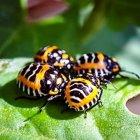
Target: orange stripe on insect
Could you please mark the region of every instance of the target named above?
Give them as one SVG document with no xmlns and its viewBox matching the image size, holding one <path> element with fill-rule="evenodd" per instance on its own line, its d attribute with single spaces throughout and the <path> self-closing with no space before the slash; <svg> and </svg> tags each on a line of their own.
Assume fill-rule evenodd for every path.
<svg viewBox="0 0 140 140">
<path fill-rule="evenodd" d="M 69 57 L 68 54 L 64 53 L 63 55 L 62 53 L 62 58 L 65 59 L 67 59 Z"/>
<path fill-rule="evenodd" d="M 51 67 L 48 65 L 43 65 L 41 70 L 36 74 L 36 80 L 34 81 L 38 82 L 36 81 L 41 82 L 39 81 L 44 79 L 44 76 L 45 72 Z"/>
<path fill-rule="evenodd" d="M 61 63 L 55 63 L 54 66 L 61 67 L 63 67 L 65 65 Z"/>
<path fill-rule="evenodd" d="M 67 80 L 66 76 L 62 74 L 63 79 L 66 81 Z"/>
<path fill-rule="evenodd" d="M 28 79 L 21 75 L 18 76 L 18 80 L 26 85 L 31 88 L 35 90 L 39 90 L 41 86 L 40 84 L 40 80 L 43 80 L 45 72 L 51 67 L 48 65 L 43 65 L 41 70 L 36 74 L 36 77 L 34 82 L 29 81 Z"/>
<path fill-rule="evenodd" d="M 74 58 L 72 57 L 70 57 L 70 61 L 74 61 Z"/>
<path fill-rule="evenodd" d="M 71 82 L 70 81 L 66 87 L 65 95 L 67 100 L 68 100 L 69 104 L 71 102 L 70 97 L 71 99 L 70 92 L 70 86 Z"/>
<path fill-rule="evenodd" d="M 35 80 L 35 82 L 32 82 L 28 80 L 28 79 L 21 75 L 19 75 L 18 78 L 19 81 L 23 83 L 25 83 L 23 84 L 35 90 L 39 90 L 41 86 L 40 83 L 40 81 L 39 80 Z"/>
<path fill-rule="evenodd" d="M 96 98 L 97 93 L 98 95 L 98 91 L 97 87 L 95 87 L 92 92 L 78 103 L 71 102 L 73 103 L 71 105 L 76 107 L 74 108 L 78 108 L 77 109 L 82 106 L 90 102 L 95 98 Z"/>
<path fill-rule="evenodd" d="M 118 72 L 119 71 L 119 67 L 114 67 L 112 71 L 114 72 Z"/>
<path fill-rule="evenodd" d="M 71 85 L 71 82 L 75 82 L 79 81 L 80 83 L 80 81 L 86 83 L 88 85 L 92 85 L 92 83 L 90 81 L 83 78 L 75 78 L 77 79 L 72 79 L 70 83 Z"/>
<path fill-rule="evenodd" d="M 80 66 L 76 66 L 75 65 L 74 70 L 89 69 L 106 69 L 106 66 L 104 62 L 102 61 L 97 62 L 99 63 L 90 63 L 80 64 Z"/>
<path fill-rule="evenodd" d="M 48 47 L 42 56 L 40 55 L 36 55 L 35 58 L 40 59 L 47 61 L 48 59 L 47 55 L 53 51 L 54 50 L 59 48 L 56 46 L 50 46 L 52 47 Z"/>
<path fill-rule="evenodd" d="M 97 56 L 99 60 L 99 61 L 104 59 L 104 55 L 102 53 L 98 53 Z"/>
<path fill-rule="evenodd" d="M 50 95 L 54 95 L 58 94 L 58 91 L 54 91 L 50 90 L 49 93 Z"/>
<path fill-rule="evenodd" d="M 93 91 L 91 92 L 89 96 L 88 96 L 82 100 L 81 99 L 80 103 L 75 103 L 71 101 L 70 90 L 71 83 L 74 82 L 80 81 L 85 83 L 89 86 L 92 86 L 93 87 L 92 83 L 90 81 L 83 78 L 75 78 L 77 79 L 72 79 L 68 84 L 66 87 L 66 94 L 65 95 L 69 103 L 69 104 L 71 107 L 74 106 L 77 108 L 80 107 L 80 106 L 85 104 L 89 102 L 95 97 L 96 97 L 96 96 L 98 93 L 98 89 L 95 87 Z"/>
<path fill-rule="evenodd" d="M 79 101 L 81 102 L 77 103 L 71 101 L 71 97 L 69 93 L 70 93 L 70 82 L 66 88 L 66 95 L 65 95 L 69 103 L 69 106 L 72 107 L 73 106 L 78 109 L 80 107 L 90 102 L 95 98 L 96 98 L 97 93 L 98 95 L 98 91 L 97 87 L 94 87 L 92 92 L 87 96 L 83 99 Z M 92 84 L 91 86 L 93 86 Z"/>
</svg>

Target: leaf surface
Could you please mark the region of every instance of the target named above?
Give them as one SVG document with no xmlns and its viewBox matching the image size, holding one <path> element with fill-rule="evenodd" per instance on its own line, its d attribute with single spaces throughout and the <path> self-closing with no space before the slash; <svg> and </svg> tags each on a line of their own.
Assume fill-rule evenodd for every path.
<svg viewBox="0 0 140 140">
<path fill-rule="evenodd" d="M 124 79 L 118 78 L 112 83 L 118 88 L 116 89 L 110 85 L 104 91 L 102 96 L 102 100 L 103 106 L 101 107 L 96 106 L 96 107 L 89 111 L 88 111 L 86 120 L 84 118 L 84 114 L 81 112 L 75 112 L 70 110 L 63 113 L 60 112 L 64 109 L 64 103 L 55 101 L 48 104 L 41 113 L 37 114 L 39 107 L 44 103 L 43 99 L 36 101 L 32 101 L 23 99 L 15 101 L 15 97 L 19 96 L 23 93 L 16 87 L 16 79 L 18 72 L 25 63 L 32 61 L 32 59 L 22 58 L 16 59 L 9 59 L 1 60 L 0 79 L 0 112 L 1 110 L 0 119 L 0 125 L 1 123 L 0 132 L 0 137 L 3 139 L 44 139 L 42 140 L 51 139 L 73 139 L 84 140 L 96 139 L 100 140 L 105 139 L 105 140 L 110 139 L 138 139 L 140 136 L 139 130 L 140 124 L 140 117 L 129 112 L 125 105 L 127 100 L 131 97 L 137 95 L 140 91 L 140 81 L 133 79 Z M 29 119 L 28 121 L 24 122 L 25 119 Z"/>
</svg>

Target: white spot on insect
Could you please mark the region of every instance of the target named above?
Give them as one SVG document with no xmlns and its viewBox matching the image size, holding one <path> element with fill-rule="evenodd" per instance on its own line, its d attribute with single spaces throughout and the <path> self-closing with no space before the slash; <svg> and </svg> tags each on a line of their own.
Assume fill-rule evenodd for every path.
<svg viewBox="0 0 140 140">
<path fill-rule="evenodd" d="M 78 60 L 77 63 L 80 64 L 81 64 L 80 60 Z"/>
<path fill-rule="evenodd" d="M 81 54 L 77 54 L 76 56 L 76 60 L 78 60 L 81 56 Z"/>
<path fill-rule="evenodd" d="M 49 81 L 48 79 L 47 84 L 50 85 L 51 83 L 50 79 Z"/>
<path fill-rule="evenodd" d="M 95 68 L 95 76 L 98 77 L 98 75 L 99 75 L 97 70 Z"/>
<path fill-rule="evenodd" d="M 34 89 L 33 91 L 33 95 L 36 96 L 36 93 Z"/>
<path fill-rule="evenodd" d="M 83 55 L 85 59 L 85 63 L 87 63 L 88 56 L 89 55 L 85 54 Z"/>
<path fill-rule="evenodd" d="M 92 73 L 92 70 L 90 69 L 87 71 L 90 73 Z"/>
<path fill-rule="evenodd" d="M 58 71 L 54 71 L 55 74 L 58 74 Z"/>
<path fill-rule="evenodd" d="M 83 75 L 85 72 L 84 68 L 82 71 Z"/>
<path fill-rule="evenodd" d="M 86 104 L 87 108 L 85 109 L 89 109 L 90 107 L 90 105 L 88 104 Z"/>
<path fill-rule="evenodd" d="M 69 60 L 65 60 L 65 64 L 68 64 L 69 62 Z"/>
<path fill-rule="evenodd" d="M 58 91 L 57 87 L 56 89 L 55 87 L 54 91 Z"/>
<path fill-rule="evenodd" d="M 66 51 L 64 50 L 62 50 L 62 53 L 66 53 Z"/>
<path fill-rule="evenodd" d="M 62 82 L 62 78 L 58 78 L 56 82 L 56 84 L 61 84 Z"/>
<path fill-rule="evenodd" d="M 30 88 L 28 88 L 27 91 L 28 95 L 30 95 Z"/>
<path fill-rule="evenodd" d="M 43 48 L 43 52 L 44 51 L 50 46 L 47 46 Z"/>
<path fill-rule="evenodd" d="M 60 50 L 57 52 L 60 54 L 64 53 Z"/>
<path fill-rule="evenodd" d="M 108 62 L 111 63 L 111 61 L 112 60 L 108 59 Z"/>
<path fill-rule="evenodd" d="M 51 74 L 49 75 L 53 78 L 51 79 L 55 79 L 55 75 Z"/>
<path fill-rule="evenodd" d="M 38 92 L 40 97 L 44 96 L 46 95 L 39 90 Z"/>
<path fill-rule="evenodd" d="M 25 90 L 25 86 L 23 84 L 22 89 L 23 93 Z"/>
<path fill-rule="evenodd" d="M 69 65 L 68 63 L 67 68 L 70 69 L 71 67 L 70 63 Z"/>
<path fill-rule="evenodd" d="M 54 53 L 53 56 L 56 57 L 59 55 L 56 53 Z"/>
<path fill-rule="evenodd" d="M 64 81 L 61 85 L 62 88 L 65 84 Z"/>
<path fill-rule="evenodd" d="M 64 64 L 68 61 L 62 59 L 61 61 L 60 59 L 60 63 Z"/>
<path fill-rule="evenodd" d="M 96 54 L 92 53 L 92 63 L 94 63 L 95 55 Z"/>
<path fill-rule="evenodd" d="M 67 105 L 68 102 L 65 98 L 65 102 Z"/>
</svg>

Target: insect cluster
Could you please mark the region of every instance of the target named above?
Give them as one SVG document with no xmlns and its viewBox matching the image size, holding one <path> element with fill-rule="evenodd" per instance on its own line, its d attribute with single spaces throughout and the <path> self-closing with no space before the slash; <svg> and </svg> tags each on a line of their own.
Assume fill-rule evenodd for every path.
<svg viewBox="0 0 140 140">
<path fill-rule="evenodd" d="M 21 69 L 18 75 L 17 80 L 18 87 L 29 96 L 35 98 L 33 97 L 40 98 L 45 97 L 46 101 L 43 106 L 49 101 L 60 98 L 64 100 L 66 104 L 67 108 L 71 108 L 77 111 L 82 111 L 86 112 L 101 102 L 102 88 L 103 85 L 107 85 L 113 79 L 118 75 L 123 76 L 119 73 L 123 71 L 118 63 L 115 59 L 108 56 L 102 53 L 90 53 L 84 54 L 76 60 L 64 51 L 60 49 L 56 46 L 47 46 L 38 51 L 34 57 L 34 62 L 28 65 Z M 140 78 L 136 73 L 128 72 L 133 74 L 139 78 Z"/>
</svg>

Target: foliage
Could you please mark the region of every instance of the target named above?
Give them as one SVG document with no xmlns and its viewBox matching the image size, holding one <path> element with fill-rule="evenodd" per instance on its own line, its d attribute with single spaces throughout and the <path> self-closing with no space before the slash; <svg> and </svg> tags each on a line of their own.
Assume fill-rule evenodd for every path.
<svg viewBox="0 0 140 140">
<path fill-rule="evenodd" d="M 118 88 L 116 89 L 110 85 L 103 91 L 102 99 L 103 107 L 96 107 L 89 111 L 88 111 L 86 120 L 83 113 L 75 112 L 70 110 L 66 112 L 62 113 L 61 112 L 64 108 L 64 103 L 57 101 L 49 103 L 44 109 L 41 113 L 37 113 L 40 107 L 44 102 L 44 100 L 32 101 L 23 99 L 15 101 L 15 97 L 19 96 L 23 93 L 16 87 L 16 77 L 19 70 L 23 65 L 32 59 L 26 59 L 1 60 L 1 65 L 2 67 L 0 73 L 0 112 L 1 110 L 0 121 L 1 126 L 0 131 L 1 131 L 0 136 L 1 139 L 39 139 L 43 140 L 48 139 L 76 139 L 80 140 L 89 139 L 123 139 L 138 139 L 140 136 L 139 131 L 140 121 L 139 116 L 133 114 L 129 112 L 125 105 L 127 100 L 132 96 L 134 96 L 140 92 L 140 88 L 139 87 L 140 81 L 132 79 L 121 79 L 117 78 L 113 84 Z M 29 120 L 25 122 L 24 120 Z"/>
<path fill-rule="evenodd" d="M 131 24 L 135 24 L 140 25 L 139 15 L 140 11 L 140 6 L 139 1 L 132 2 L 129 0 L 118 1 L 118 0 L 113 1 L 109 0 L 100 0 L 102 1 L 94 0 L 90 0 L 78 1 L 68 0 L 69 4 L 69 9 L 62 15 L 47 19 L 47 21 L 43 21 L 34 23 L 29 23 L 25 18 L 26 10 L 21 7 L 20 1 L 10 0 L 12 1 L 5 0 L 1 0 L 0 11 L 0 45 L 1 43 L 0 52 L 0 57 L 5 57 L 27 56 L 31 56 L 41 47 L 47 44 L 49 45 L 56 44 L 62 48 L 67 50 L 70 54 L 76 54 L 82 51 L 82 46 L 85 46 L 85 52 L 88 41 L 90 41 L 95 36 L 97 31 L 99 31 L 107 22 L 112 28 L 119 29 L 126 26 Z M 98 48 L 98 46 L 90 46 L 91 49 Z M 73 49 L 76 47 L 78 49 Z"/>
<path fill-rule="evenodd" d="M 140 135 L 139 131 L 140 123 L 140 119 L 138 115 L 135 115 L 128 111 L 125 104 L 129 98 L 140 93 L 140 81 L 133 79 L 122 79 L 118 78 L 112 82 L 118 89 L 113 88 L 110 84 L 104 91 L 102 97 L 103 107 L 96 107 L 89 111 L 85 120 L 82 112 L 75 112 L 70 110 L 67 112 L 61 113 L 64 107 L 64 103 L 60 102 L 52 102 L 48 104 L 41 113 L 37 113 L 40 106 L 44 103 L 43 99 L 36 101 L 21 100 L 15 101 L 14 98 L 22 94 L 16 85 L 16 79 L 18 71 L 22 68 L 25 63 L 33 61 L 31 59 L 25 57 L 32 57 L 40 47 L 47 45 L 57 45 L 64 49 L 69 53 L 73 55 L 86 52 L 97 51 L 101 51 L 114 56 L 118 58 L 121 65 L 127 69 L 135 72 L 139 74 L 140 60 L 140 54 L 139 41 L 140 35 L 138 27 L 133 26 L 133 24 L 140 26 L 140 20 L 138 14 L 140 11 L 140 5 L 139 1 L 121 0 L 84 0 L 82 1 L 68 0 L 69 8 L 66 12 L 60 15 L 41 21 L 30 23 L 25 20 L 26 10 L 21 5 L 20 1 L 10 0 L 1 0 L 0 9 L 0 58 L 13 58 L 11 59 L 0 59 L 0 109 L 1 113 L 0 118 L 0 139 L 8 140 L 11 139 L 35 139 L 39 140 L 54 139 L 66 139 L 70 140 L 73 139 L 82 140 L 95 139 L 99 140 L 106 139 L 104 140 L 113 139 L 139 139 Z M 25 119 L 29 119 L 28 121 L 24 122 Z M 15 58 L 17 57 L 23 57 L 25 58 Z M 115 31 L 110 30 L 115 28 Z"/>
</svg>

